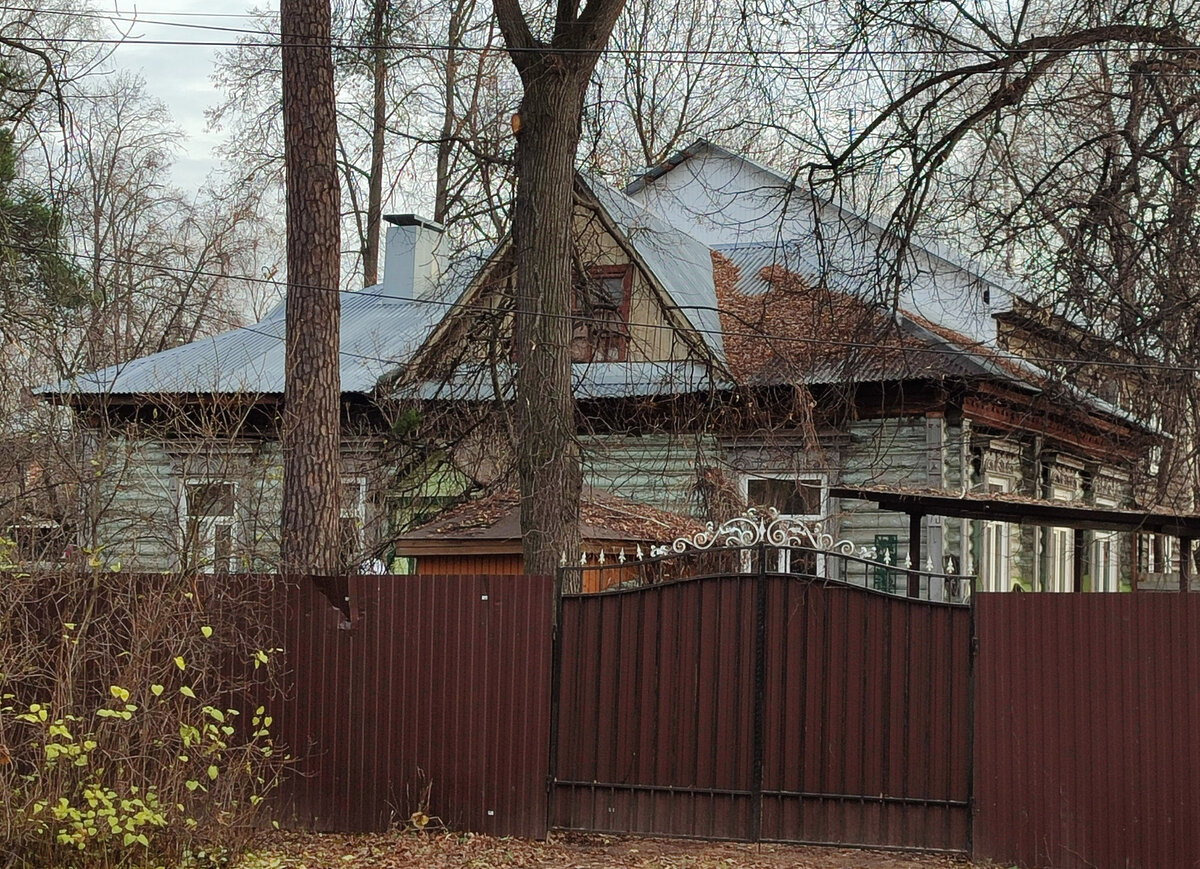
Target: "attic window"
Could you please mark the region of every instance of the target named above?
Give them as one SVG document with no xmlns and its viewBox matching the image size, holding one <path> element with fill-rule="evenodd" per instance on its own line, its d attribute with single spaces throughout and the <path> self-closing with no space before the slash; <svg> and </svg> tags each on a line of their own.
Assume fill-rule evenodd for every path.
<svg viewBox="0 0 1200 869">
<path fill-rule="evenodd" d="M 573 301 L 573 329 L 571 352 L 573 362 L 611 361 L 624 361 L 627 348 L 631 285 L 631 270 L 627 265 L 592 267 L 586 278 L 577 284 Z"/>
</svg>

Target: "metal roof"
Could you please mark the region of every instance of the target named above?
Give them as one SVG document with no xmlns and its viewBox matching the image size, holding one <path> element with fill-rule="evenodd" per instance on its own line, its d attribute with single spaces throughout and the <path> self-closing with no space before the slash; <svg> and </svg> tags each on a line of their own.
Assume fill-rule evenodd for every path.
<svg viewBox="0 0 1200 869">
<path fill-rule="evenodd" d="M 572 365 L 573 391 L 577 399 L 595 399 L 663 395 L 680 395 L 732 387 L 731 383 L 715 379 L 705 366 L 686 361 L 667 361 L 663 362 L 600 362 L 576 363 Z M 435 400 L 485 401 L 494 398 L 492 371 L 479 366 L 459 369 L 454 376 L 443 382 L 430 382 L 398 390 L 399 396 Z M 514 371 L 510 362 L 497 367 L 496 379 L 506 397 L 512 396 Z"/>
<path fill-rule="evenodd" d="M 71 378 L 37 390 L 45 395 L 228 394 L 282 394 L 284 386 L 285 334 L 285 302 L 281 302 L 257 324 L 236 329 L 135 360 Z M 434 324 L 450 309 L 447 303 L 436 300 L 406 300 L 384 295 L 380 284 L 362 291 L 341 293 L 341 386 L 343 393 L 371 393 L 380 378 L 397 371 L 425 339 Z"/>
<path fill-rule="evenodd" d="M 834 208 L 845 217 L 859 222 L 879 233 L 885 233 L 888 220 L 881 216 L 859 213 L 838 197 L 822 194 L 797 184 L 795 178 L 744 154 L 737 153 L 704 138 L 699 138 L 695 142 L 671 155 L 654 167 L 649 167 L 625 186 L 624 193 L 629 196 L 635 196 L 656 180 L 691 159 L 700 156 L 706 151 L 739 161 L 777 179 L 779 183 L 810 199 Z M 995 273 L 973 260 L 964 253 L 940 242 L 914 234 L 911 241 L 911 245 L 1008 293 L 1016 294 L 1016 287 L 1006 278 Z"/>
<path fill-rule="evenodd" d="M 449 508 L 423 525 L 394 538 L 396 553 L 402 555 L 457 553 L 470 550 L 471 543 L 481 545 L 488 553 L 521 552 L 520 497 L 516 490 L 506 487 Z M 628 543 L 643 542 L 667 542 L 702 531 L 704 526 L 696 519 L 632 501 L 620 496 L 584 485 L 581 495 L 579 531 L 583 541 Z"/>
<path fill-rule="evenodd" d="M 1006 355 L 1002 351 L 974 346 L 964 335 L 954 342 L 921 326 L 904 314 L 879 310 L 871 320 L 864 315 L 874 308 L 848 276 L 823 273 L 804 243 L 791 241 L 776 244 L 760 242 L 720 245 L 713 248 L 737 269 L 736 296 L 725 300 L 726 306 L 738 307 L 739 298 L 749 300 L 772 291 L 774 284 L 763 277 L 777 268 L 799 279 L 802 286 L 825 288 L 848 299 L 862 300 L 861 307 L 848 306 L 863 319 L 858 325 L 863 334 L 846 333 L 847 324 L 837 321 L 839 314 L 847 314 L 846 305 L 833 304 L 831 299 L 808 299 L 805 294 L 781 290 L 774 298 L 769 327 L 773 332 L 754 353 L 778 357 L 760 368 L 757 379 L 823 384 L 924 379 L 989 377 L 1030 385 L 1021 368 L 998 364 L 993 357 Z M 732 358 L 747 341 L 726 335 L 727 350 Z"/>
<path fill-rule="evenodd" d="M 835 487 L 830 488 L 830 497 L 876 502 L 883 509 L 902 513 L 998 521 L 1024 525 L 1068 527 L 1072 528 L 1166 534 L 1200 539 L 1200 515 L 1163 511 L 1111 508 L 1041 500 L 1015 495 L 947 492 L 943 490 L 913 490 L 878 487 Z"/>
</svg>

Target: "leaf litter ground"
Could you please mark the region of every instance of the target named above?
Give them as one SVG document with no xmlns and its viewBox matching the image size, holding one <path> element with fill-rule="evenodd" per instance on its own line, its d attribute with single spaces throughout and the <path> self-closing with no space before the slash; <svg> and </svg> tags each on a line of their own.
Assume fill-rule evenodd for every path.
<svg viewBox="0 0 1200 869">
<path fill-rule="evenodd" d="M 851 849 L 740 844 L 736 843 L 573 835 L 552 837 L 546 842 L 455 833 L 396 833 L 375 835 L 277 834 L 264 839 L 239 865 L 238 869 L 328 869 L 357 866 L 385 869 L 488 869 L 492 867 L 555 867 L 561 869 L 781 869 L 965 869 L 972 865 L 954 857 Z"/>
</svg>

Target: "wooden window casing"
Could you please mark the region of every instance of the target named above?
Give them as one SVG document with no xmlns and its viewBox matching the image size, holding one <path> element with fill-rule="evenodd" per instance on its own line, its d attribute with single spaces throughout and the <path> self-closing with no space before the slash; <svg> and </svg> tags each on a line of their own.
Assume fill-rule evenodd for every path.
<svg viewBox="0 0 1200 869">
<path fill-rule="evenodd" d="M 629 265 L 596 266 L 588 270 L 587 279 L 577 283 L 573 300 L 573 334 L 571 344 L 572 362 L 618 362 L 626 360 L 629 340 L 629 323 L 633 269 Z"/>
</svg>

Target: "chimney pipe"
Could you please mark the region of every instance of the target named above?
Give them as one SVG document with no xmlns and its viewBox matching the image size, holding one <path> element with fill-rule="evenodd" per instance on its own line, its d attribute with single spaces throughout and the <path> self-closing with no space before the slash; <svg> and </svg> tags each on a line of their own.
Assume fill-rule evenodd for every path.
<svg viewBox="0 0 1200 869">
<path fill-rule="evenodd" d="M 389 225 L 386 232 L 382 294 L 392 298 L 407 300 L 429 298 L 436 294 L 440 274 L 439 249 L 444 229 L 442 225 L 413 214 L 394 214 L 382 216 Z"/>
</svg>

